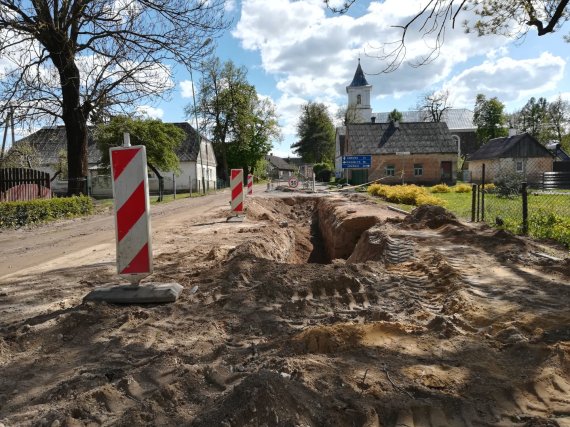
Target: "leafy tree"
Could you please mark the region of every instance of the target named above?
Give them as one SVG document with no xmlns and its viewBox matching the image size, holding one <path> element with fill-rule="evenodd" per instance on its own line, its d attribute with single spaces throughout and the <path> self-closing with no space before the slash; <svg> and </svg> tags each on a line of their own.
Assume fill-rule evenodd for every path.
<svg viewBox="0 0 570 427">
<path fill-rule="evenodd" d="M 443 115 L 447 110 L 452 108 L 452 106 L 448 104 L 449 92 L 446 90 L 440 92 L 434 91 L 423 94 L 418 100 L 417 106 L 416 108 L 421 112 L 422 120 L 428 122 L 441 122 Z"/>
<path fill-rule="evenodd" d="M 136 103 L 154 96 L 164 95 L 171 88 L 172 64 L 179 63 L 189 67 L 194 60 L 212 50 L 211 37 L 216 37 L 226 26 L 223 0 L 120 0 L 36 0 L 32 1 L 2 0 L 0 4 L 0 54 L 6 66 L 0 84 L 0 113 L 13 106 L 16 119 L 22 121 L 63 121 L 66 129 L 69 179 L 68 194 L 80 194 L 82 184 L 79 179 L 87 175 L 87 123 L 91 116 L 96 121 L 105 116 L 105 111 L 129 111 L 136 107 Z"/>
<path fill-rule="evenodd" d="M 395 109 L 389 113 L 388 118 L 389 121 L 400 122 L 402 121 L 403 116 L 401 112 L 396 109 Z"/>
<path fill-rule="evenodd" d="M 4 158 L 0 162 L 0 167 L 5 168 L 28 168 L 32 169 L 38 167 L 40 163 L 38 154 L 35 148 L 31 144 L 24 142 L 20 142 L 11 146 L 9 150 L 5 154 Z"/>
<path fill-rule="evenodd" d="M 179 159 L 175 152 L 186 137 L 186 133 L 176 125 L 164 123 L 157 119 L 134 119 L 124 116 L 115 116 L 109 123 L 98 125 L 95 131 L 95 139 L 102 154 L 101 163 L 104 167 L 110 165 L 109 149 L 113 147 L 122 146 L 125 132 L 129 132 L 132 145 L 142 145 L 146 146 L 147 161 L 148 165 L 158 177 L 161 177 L 160 171 L 179 171 Z"/>
<path fill-rule="evenodd" d="M 389 62 L 383 72 L 388 72 L 396 70 L 406 57 L 406 43 L 409 37 L 416 38 L 418 32 L 420 37 L 431 38 L 432 52 L 413 65 L 418 66 L 429 62 L 437 58 L 439 51 L 444 43 L 447 31 L 455 28 L 456 22 L 464 15 L 471 13 L 476 16 L 475 21 L 463 20 L 463 27 L 466 32 L 475 31 L 480 36 L 492 34 L 500 34 L 509 37 L 521 38 L 529 32 L 531 28 L 535 28 L 539 37 L 548 34 L 561 28 L 570 16 L 567 7 L 569 0 L 510 0 L 506 1 L 488 0 L 430 0 L 418 6 L 418 11 L 406 24 L 394 26 L 401 30 L 401 37 L 399 41 L 385 43 L 380 46 L 380 54 L 378 58 Z M 332 11 L 339 13 L 345 13 L 357 0 L 345 0 L 340 7 L 336 7 L 337 1 L 323 0 Z"/>
<path fill-rule="evenodd" d="M 508 135 L 508 131 L 505 126 L 506 120 L 504 112 L 504 104 L 495 97 L 488 99 L 482 94 L 478 94 L 476 98 L 474 113 L 474 123 L 477 127 L 477 134 L 479 141 L 483 144 L 494 138 L 506 136 Z"/>
<path fill-rule="evenodd" d="M 265 156 L 271 149 L 273 139 L 280 139 L 280 134 L 274 105 L 267 99 L 258 96 L 254 86 L 250 85 L 247 80 L 247 69 L 243 67 L 236 67 L 232 61 L 221 63 L 218 58 L 214 58 L 203 64 L 202 75 L 198 91 L 198 102 L 195 109 L 193 105 L 186 106 L 186 115 L 191 116 L 196 115 L 200 117 L 204 133 L 210 137 L 220 163 L 219 175 L 224 179 L 228 179 L 230 167 L 242 167 L 246 170 L 252 171 L 257 161 Z"/>
<path fill-rule="evenodd" d="M 301 116 L 297 124 L 297 134 L 299 141 L 291 146 L 294 152 L 301 156 L 304 162 L 311 163 L 333 162 L 335 145 L 335 129 L 327 108 L 323 103 L 309 102 L 301 107 Z"/>
<path fill-rule="evenodd" d="M 570 123 L 570 102 L 563 100 L 560 95 L 557 99 L 549 103 L 548 108 L 548 115 L 551 126 L 551 130 L 555 133 L 555 139 L 561 142 L 563 139 Z"/>
</svg>

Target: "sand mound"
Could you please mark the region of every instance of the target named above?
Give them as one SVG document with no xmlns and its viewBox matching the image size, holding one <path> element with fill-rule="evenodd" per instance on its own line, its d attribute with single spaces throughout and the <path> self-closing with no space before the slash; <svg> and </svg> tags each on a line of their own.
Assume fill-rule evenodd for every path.
<svg viewBox="0 0 570 427">
<path fill-rule="evenodd" d="M 454 224 L 459 225 L 460 223 L 455 215 L 441 206 L 427 205 L 423 205 L 414 209 L 408 217 L 403 222 L 404 224 L 429 228 L 433 229 L 441 227 L 447 224 Z"/>
</svg>

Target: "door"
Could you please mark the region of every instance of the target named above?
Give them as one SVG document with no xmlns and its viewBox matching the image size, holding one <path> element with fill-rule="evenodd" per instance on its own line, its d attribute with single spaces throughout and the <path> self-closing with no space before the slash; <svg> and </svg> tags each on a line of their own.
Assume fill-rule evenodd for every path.
<svg viewBox="0 0 570 427">
<path fill-rule="evenodd" d="M 442 161 L 441 164 L 441 181 L 447 184 L 453 184 L 452 169 L 452 162 L 450 161 Z"/>
<path fill-rule="evenodd" d="M 364 183 L 368 182 L 368 169 L 358 169 L 356 170 L 352 170 L 352 180 L 351 184 L 354 185 L 364 184 Z"/>
</svg>

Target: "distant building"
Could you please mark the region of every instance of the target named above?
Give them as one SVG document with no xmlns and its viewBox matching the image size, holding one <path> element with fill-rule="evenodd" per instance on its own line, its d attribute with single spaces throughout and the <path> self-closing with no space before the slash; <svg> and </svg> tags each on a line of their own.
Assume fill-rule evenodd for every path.
<svg viewBox="0 0 570 427">
<path fill-rule="evenodd" d="M 216 183 L 216 172 L 217 162 L 211 142 L 201 136 L 199 145 L 198 143 L 198 134 L 190 124 L 185 122 L 172 123 L 186 132 L 186 137 L 176 151 L 179 161 L 180 172 L 176 175 L 171 171 L 160 171 L 165 179 L 165 191 L 172 190 L 175 180 L 177 191 L 189 191 L 191 186 L 194 192 L 202 188 L 202 175 L 207 188 L 215 189 Z M 14 144 L 27 143 L 33 147 L 39 156 L 40 170 L 50 173 L 52 177 L 56 174 L 61 154 L 67 151 L 67 139 L 64 125 L 63 126 L 45 127 L 18 141 Z M 96 143 L 93 138 L 93 127 L 89 127 L 88 132 L 88 148 L 87 146 L 90 190 L 94 196 L 107 197 L 112 196 L 112 191 L 110 177 L 110 170 L 101 168 L 101 154 Z M 67 180 L 58 178 L 52 182 L 52 189 L 57 193 L 67 193 Z M 151 191 L 156 191 L 158 187 L 158 179 L 149 169 L 149 186 Z"/>
<path fill-rule="evenodd" d="M 367 169 L 347 169 L 347 178 L 355 184 L 378 180 L 382 183 L 394 184 L 399 183 L 409 183 L 431 185 L 443 182 L 450 184 L 454 184 L 456 180 L 457 146 L 450 134 L 445 123 L 441 122 L 415 123 L 392 123 L 359 123 L 346 125 L 346 133 L 341 151 L 346 155 L 371 155 L 371 167 Z"/>
<path fill-rule="evenodd" d="M 553 172 L 554 155 L 533 137 L 527 133 L 492 139 L 469 157 L 469 169 L 472 181 L 481 183 L 482 177 L 482 167 L 485 163 L 485 182 L 492 182 L 503 176 L 517 174 L 529 183 L 536 184 L 540 183 L 544 172 Z"/>
<path fill-rule="evenodd" d="M 272 179 L 280 179 L 287 180 L 291 177 L 294 176 L 297 169 L 295 166 L 289 163 L 283 158 L 270 154 L 265 156 L 267 163 L 267 169 L 268 177 Z"/>
</svg>

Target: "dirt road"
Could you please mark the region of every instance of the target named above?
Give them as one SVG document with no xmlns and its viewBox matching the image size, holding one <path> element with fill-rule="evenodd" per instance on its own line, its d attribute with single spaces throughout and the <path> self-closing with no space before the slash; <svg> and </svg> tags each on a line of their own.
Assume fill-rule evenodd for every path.
<svg viewBox="0 0 570 427">
<path fill-rule="evenodd" d="M 82 299 L 92 288 L 116 281 L 111 216 L 102 216 L 50 225 L 30 231 L 12 231 L 0 234 L 0 256 L 10 260 L 12 269 L 0 271 L 0 424 L 7 426 L 352 426 L 367 427 L 518 426 L 523 427 L 570 426 L 570 258 L 564 248 L 519 238 L 488 227 L 462 223 L 441 208 L 421 208 L 406 216 L 377 205 L 356 194 L 299 197 L 289 192 L 260 193 L 246 202 L 247 218 L 243 223 L 227 223 L 228 194 L 176 202 L 156 208 L 153 216 L 155 269 L 152 281 L 176 281 L 185 287 L 176 304 L 135 306 L 82 303 Z"/>
</svg>

